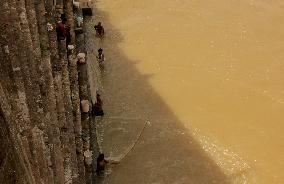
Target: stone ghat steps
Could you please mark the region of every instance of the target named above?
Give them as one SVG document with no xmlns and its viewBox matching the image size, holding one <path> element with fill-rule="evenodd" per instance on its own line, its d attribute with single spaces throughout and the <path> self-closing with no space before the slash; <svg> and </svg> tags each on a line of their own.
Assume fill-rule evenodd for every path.
<svg viewBox="0 0 284 184">
<path fill-rule="evenodd" d="M 73 6 L 71 0 L 66 0 L 57 6 L 53 6 L 53 0 L 2 0 L 0 7 L 1 38 L 0 87 L 0 105 L 1 122 L 0 127 L 1 133 L 0 138 L 2 150 L 8 150 L 0 154 L 0 183 L 89 183 L 91 179 L 91 166 L 84 163 L 84 153 L 90 149 L 89 113 L 81 113 L 80 100 L 88 100 L 88 82 L 82 75 L 84 68 L 77 67 L 77 54 L 74 49 L 67 52 L 65 41 L 57 42 L 55 26 L 60 14 L 64 12 L 71 28 L 71 44 L 75 45 Z"/>
</svg>

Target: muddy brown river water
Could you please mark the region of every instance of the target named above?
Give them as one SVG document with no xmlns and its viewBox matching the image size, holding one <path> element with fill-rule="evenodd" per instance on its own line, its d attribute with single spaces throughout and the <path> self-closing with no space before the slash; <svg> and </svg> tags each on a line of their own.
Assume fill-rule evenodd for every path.
<svg viewBox="0 0 284 184">
<path fill-rule="evenodd" d="M 107 59 L 105 69 L 102 75 L 104 88 L 104 97 L 106 101 L 106 106 L 112 114 L 127 114 L 127 116 L 159 120 L 157 114 L 161 115 L 161 121 L 164 121 L 162 112 L 165 106 L 182 126 L 186 127 L 189 133 L 200 145 L 209 158 L 217 164 L 226 177 L 246 176 L 246 179 L 232 180 L 232 183 L 284 184 L 284 34 L 284 1 L 280 0 L 117 0 L 100 0 L 95 3 L 95 21 L 102 21 L 106 31 L 106 37 L 102 44 Z M 163 105 L 154 105 L 144 106 L 139 104 L 143 103 L 147 104 L 149 100 L 147 96 L 150 90 L 158 95 Z M 144 76 L 148 87 L 142 93 L 139 85 L 144 87 L 139 76 Z M 112 109 L 111 104 L 119 100 L 120 111 Z M 132 99 L 137 98 L 138 93 L 142 99 L 138 101 Z M 155 106 L 155 112 L 150 111 L 151 106 Z M 119 91 L 126 92 L 118 97 Z M 187 183 L 186 179 L 181 182 L 172 183 Z M 195 176 L 202 177 L 202 173 Z"/>
</svg>

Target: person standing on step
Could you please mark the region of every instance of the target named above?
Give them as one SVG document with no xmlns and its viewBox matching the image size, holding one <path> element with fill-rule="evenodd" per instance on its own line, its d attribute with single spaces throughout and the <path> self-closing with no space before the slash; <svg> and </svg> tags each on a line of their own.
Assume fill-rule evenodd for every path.
<svg viewBox="0 0 284 184">
<path fill-rule="evenodd" d="M 58 41 L 66 39 L 66 47 L 70 44 L 71 40 L 70 30 L 70 26 L 67 25 L 67 19 L 63 13 L 61 16 L 61 21 L 57 24 L 56 28 L 57 36 Z"/>
<path fill-rule="evenodd" d="M 104 36 L 104 28 L 101 23 L 102 22 L 98 22 L 98 24 L 94 26 L 94 27 L 96 31 L 96 35 L 101 38 L 102 37 Z"/>
<path fill-rule="evenodd" d="M 98 55 L 96 56 L 98 61 L 100 65 L 105 61 L 105 58 L 103 53 L 103 49 L 99 48 L 101 49 L 98 49 Z"/>
</svg>

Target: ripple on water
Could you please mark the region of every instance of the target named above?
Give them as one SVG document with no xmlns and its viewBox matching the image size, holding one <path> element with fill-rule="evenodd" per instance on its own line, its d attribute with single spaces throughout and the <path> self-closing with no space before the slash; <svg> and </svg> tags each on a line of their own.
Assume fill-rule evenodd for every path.
<svg viewBox="0 0 284 184">
<path fill-rule="evenodd" d="M 227 177 L 228 182 L 234 184 L 252 184 L 256 183 L 255 179 L 253 175 L 253 170 L 251 166 L 242 158 L 237 154 L 230 150 L 222 146 L 216 141 L 213 139 L 200 134 L 200 133 L 196 128 L 192 133 L 193 135 L 200 144 L 209 157 L 216 163 Z"/>
</svg>

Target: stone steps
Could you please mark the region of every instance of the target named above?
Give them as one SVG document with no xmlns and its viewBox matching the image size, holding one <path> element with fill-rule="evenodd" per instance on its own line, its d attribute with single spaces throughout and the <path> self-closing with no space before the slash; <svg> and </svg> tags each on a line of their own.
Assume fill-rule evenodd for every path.
<svg viewBox="0 0 284 184">
<path fill-rule="evenodd" d="M 82 139 L 82 132 L 89 134 L 89 114 L 81 114 L 80 100 L 88 98 L 88 81 L 80 76 L 84 70 L 79 68 L 80 72 L 78 77 L 77 58 L 75 49 L 67 52 L 65 42 L 57 42 L 55 27 L 58 14 L 64 12 L 71 28 L 71 43 L 75 46 L 75 38 L 72 1 L 66 0 L 54 10 L 53 0 L 4 0 L 1 6 L 1 58 L 1 78 L 0 82 L 1 115 L 2 120 L 0 125 L 1 135 L 6 133 L 7 137 L 0 136 L 0 141 L 5 143 L 2 148 L 10 151 L 12 157 L 0 154 L 0 169 L 6 171 L 11 170 L 15 171 L 14 178 L 17 183 L 89 183 L 90 177 L 90 166 L 84 166 L 84 152 L 90 149 L 89 142 Z M 12 173 L 9 172 L 0 172 L 0 183 Z M 19 165 L 12 162 L 11 158 L 19 161 Z M 4 109 L 4 101 L 11 110 Z M 54 28 L 48 30 L 47 25 Z"/>
</svg>

